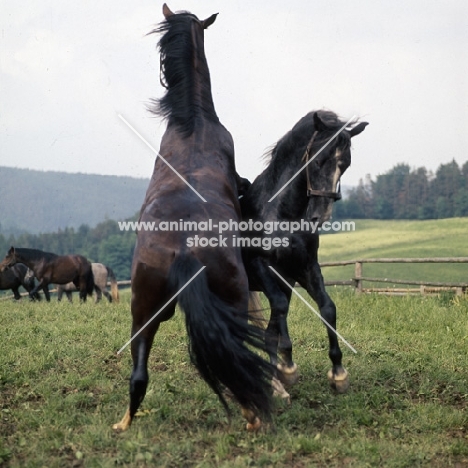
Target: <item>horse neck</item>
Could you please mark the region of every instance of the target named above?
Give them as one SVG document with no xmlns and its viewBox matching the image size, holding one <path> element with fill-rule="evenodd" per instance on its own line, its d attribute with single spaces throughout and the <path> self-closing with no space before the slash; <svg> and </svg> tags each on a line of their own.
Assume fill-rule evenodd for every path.
<svg viewBox="0 0 468 468">
<path fill-rule="evenodd" d="M 44 253 L 38 254 L 32 249 L 16 249 L 16 253 L 15 257 L 16 257 L 18 263 L 22 263 L 26 265 L 29 269 L 34 270 L 41 262 L 46 261 L 52 260 L 53 254 Z M 30 252 L 30 255 L 27 253 Z"/>
<path fill-rule="evenodd" d="M 15 264 L 21 263 L 27 266 L 28 268 L 33 269 L 36 263 L 36 261 L 26 256 L 24 256 L 28 254 L 22 249 L 16 249 L 15 254 L 16 261 L 17 263 Z"/>
<path fill-rule="evenodd" d="M 216 117 L 216 113 L 212 96 L 210 74 L 204 48 L 203 30 L 200 32 L 194 23 L 192 25 L 192 30 L 191 30 L 193 46 L 193 57 L 194 63 L 193 67 L 194 71 L 193 80 L 194 81 L 193 104 L 194 108 L 200 110 L 205 114 Z"/>
<path fill-rule="evenodd" d="M 270 220 L 294 218 L 302 217 L 307 207 L 306 186 L 305 178 L 300 174 L 285 187 L 283 187 L 290 178 L 296 173 L 299 168 L 294 166 L 294 170 L 285 170 L 277 167 L 272 163 L 253 183 L 244 198 L 243 203 L 249 215 L 256 216 L 260 216 L 266 220 Z M 274 199 L 268 202 L 273 196 Z M 282 189 L 280 193 L 277 192 Z"/>
</svg>

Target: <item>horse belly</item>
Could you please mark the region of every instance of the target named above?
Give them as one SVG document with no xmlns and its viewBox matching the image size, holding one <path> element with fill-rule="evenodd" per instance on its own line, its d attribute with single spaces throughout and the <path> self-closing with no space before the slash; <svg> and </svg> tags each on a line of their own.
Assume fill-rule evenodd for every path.
<svg viewBox="0 0 468 468">
<path fill-rule="evenodd" d="M 77 278 L 78 274 L 76 266 L 71 264 L 59 266 L 55 266 L 52 270 L 50 281 L 51 283 L 60 284 L 64 284 L 72 282 Z"/>
</svg>

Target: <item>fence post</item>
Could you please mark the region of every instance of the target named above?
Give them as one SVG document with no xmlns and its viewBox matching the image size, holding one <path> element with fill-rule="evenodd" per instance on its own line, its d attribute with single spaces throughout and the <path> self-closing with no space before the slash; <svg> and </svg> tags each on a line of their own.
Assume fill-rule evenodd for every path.
<svg viewBox="0 0 468 468">
<path fill-rule="evenodd" d="M 356 262 L 355 265 L 354 279 L 355 283 L 355 292 L 358 293 L 362 293 L 362 279 L 361 281 L 362 275 L 362 262 Z"/>
</svg>

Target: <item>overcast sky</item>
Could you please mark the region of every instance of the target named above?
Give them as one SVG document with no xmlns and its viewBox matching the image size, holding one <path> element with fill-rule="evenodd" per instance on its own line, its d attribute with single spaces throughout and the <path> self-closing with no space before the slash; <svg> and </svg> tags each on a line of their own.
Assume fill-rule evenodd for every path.
<svg viewBox="0 0 468 468">
<path fill-rule="evenodd" d="M 218 20 L 205 32 L 205 48 L 211 75 L 214 101 L 218 116 L 234 137 L 238 172 L 252 179 L 263 170 L 262 153 L 309 111 L 324 108 L 334 110 L 346 120 L 354 115 L 371 123 L 364 132 L 353 140 L 353 164 L 343 178 L 344 185 L 354 185 L 368 173 L 374 177 L 403 161 L 414 167 L 424 166 L 432 170 L 454 158 L 460 164 L 468 160 L 468 2 L 464 0 L 398 0 L 388 1 L 304 0 L 240 2 L 179 0 L 167 2 L 173 11 L 186 9 L 203 19 L 219 11 Z M 0 165 L 34 169 L 151 177 L 155 155 L 117 118 L 120 112 L 154 147 L 158 147 L 166 125 L 145 110 L 149 99 L 161 96 L 156 35 L 145 36 L 162 18 L 162 1 L 95 0 L 89 1 L 46 0 L 17 2 L 0 0 L 0 73 Z"/>
</svg>

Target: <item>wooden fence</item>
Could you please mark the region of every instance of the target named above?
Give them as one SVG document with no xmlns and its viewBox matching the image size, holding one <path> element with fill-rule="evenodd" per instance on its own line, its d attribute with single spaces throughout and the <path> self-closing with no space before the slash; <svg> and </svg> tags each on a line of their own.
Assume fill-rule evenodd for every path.
<svg viewBox="0 0 468 468">
<path fill-rule="evenodd" d="M 457 295 L 462 295 L 468 292 L 468 268 L 467 271 L 467 282 L 458 283 L 408 280 L 370 277 L 363 276 L 363 266 L 367 263 L 394 263 L 407 264 L 430 263 L 468 263 L 468 257 L 443 257 L 441 258 L 382 258 L 350 260 L 331 262 L 323 262 L 320 264 L 321 268 L 354 265 L 354 277 L 348 280 L 330 281 L 325 281 L 325 286 L 351 286 L 355 288 L 356 293 L 372 293 L 398 295 L 433 294 L 439 293 L 443 291 L 453 291 Z M 388 283 L 394 285 L 419 286 L 416 288 L 399 288 L 395 287 L 381 288 L 365 288 L 363 282 L 376 283 Z M 119 290 L 131 286 L 131 280 L 118 281 Z M 0 298 L 2 300 L 13 298 L 13 295 L 8 295 Z M 57 289 L 53 289 L 49 292 L 55 293 Z M 22 293 L 25 297 L 28 293 Z"/>
<path fill-rule="evenodd" d="M 353 286 L 357 293 L 372 293 L 399 295 L 418 294 L 428 294 L 439 293 L 442 291 L 454 291 L 456 295 L 462 295 L 466 293 L 468 288 L 468 268 L 466 276 L 467 282 L 447 282 L 421 281 L 397 279 L 368 277 L 364 276 L 363 269 L 364 264 L 369 263 L 398 263 L 402 264 L 441 263 L 468 263 L 468 257 L 443 257 L 439 258 L 382 258 L 351 260 L 331 262 L 323 262 L 319 265 L 323 268 L 328 267 L 354 265 L 354 277 L 348 280 L 340 281 L 325 281 L 325 286 L 336 285 Z M 388 283 L 395 285 L 418 286 L 418 288 L 398 288 L 394 287 L 386 288 L 364 288 L 364 282 L 375 283 Z"/>
</svg>

